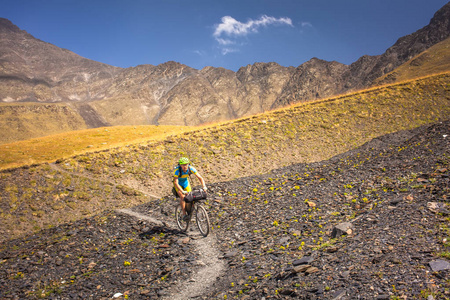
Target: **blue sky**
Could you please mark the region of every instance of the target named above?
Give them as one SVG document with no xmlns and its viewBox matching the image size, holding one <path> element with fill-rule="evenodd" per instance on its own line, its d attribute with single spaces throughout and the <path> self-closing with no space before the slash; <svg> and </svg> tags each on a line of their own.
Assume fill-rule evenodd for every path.
<svg viewBox="0 0 450 300">
<path fill-rule="evenodd" d="M 158 65 L 167 61 L 176 61 L 197 69 L 207 66 L 222 67 L 236 71 L 241 67 L 258 62 L 276 62 L 284 66 L 298 66 L 314 57 L 326 60 L 350 64 L 363 55 L 379 55 L 396 42 L 398 38 L 414 32 L 427 25 L 437 10 L 448 2 L 442 0 L 265 0 L 77 0 L 0 0 L 0 17 L 6 18 L 35 37 L 93 60 L 124 68 L 144 64 Z"/>
</svg>

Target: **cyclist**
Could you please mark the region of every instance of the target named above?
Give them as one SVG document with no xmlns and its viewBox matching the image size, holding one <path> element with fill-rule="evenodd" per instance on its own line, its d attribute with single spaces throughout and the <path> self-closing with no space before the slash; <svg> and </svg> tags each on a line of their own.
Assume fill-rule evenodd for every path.
<svg viewBox="0 0 450 300">
<path fill-rule="evenodd" d="M 179 166 L 175 169 L 173 177 L 173 186 L 174 186 L 173 190 L 175 195 L 180 198 L 180 204 L 182 209 L 183 219 L 187 218 L 185 207 L 185 203 L 184 199 L 185 195 L 192 190 L 190 183 L 188 179 L 190 174 L 194 174 L 198 178 L 202 185 L 203 190 L 206 191 L 207 189 L 205 182 L 203 178 L 194 167 L 190 166 L 190 162 L 188 158 L 184 157 L 181 157 L 178 162 Z"/>
</svg>

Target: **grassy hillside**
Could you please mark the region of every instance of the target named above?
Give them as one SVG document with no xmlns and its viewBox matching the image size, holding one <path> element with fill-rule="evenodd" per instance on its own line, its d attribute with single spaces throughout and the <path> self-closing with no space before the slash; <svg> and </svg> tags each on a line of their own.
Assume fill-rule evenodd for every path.
<svg viewBox="0 0 450 300">
<path fill-rule="evenodd" d="M 60 104 L 54 103 L 50 104 L 32 103 L 0 103 L 0 129 L 0 144 L 22 140 L 45 135 L 54 134 L 76 130 L 87 129 L 86 125 L 83 119 L 76 110 L 65 104 Z"/>
<path fill-rule="evenodd" d="M 323 160 L 361 145 L 372 139 L 387 133 L 414 128 L 424 124 L 437 122 L 450 117 L 450 75 L 448 73 L 394 85 L 381 87 L 339 97 L 304 104 L 234 121 L 196 129 L 188 133 L 174 134 L 164 139 L 151 140 L 108 150 L 84 154 L 58 161 L 56 166 L 43 165 L 0 172 L 0 188 L 2 201 L 0 205 L 0 228 L 6 233 L 4 238 L 9 238 L 30 230 L 73 220 L 105 209 L 135 205 L 149 200 L 149 196 L 160 197 L 169 193 L 171 184 L 171 172 L 175 162 L 181 156 L 189 156 L 208 182 L 218 182 L 267 172 L 273 169 L 300 162 L 306 163 Z"/>
<path fill-rule="evenodd" d="M 192 127 L 178 126 L 158 126 L 150 125 L 148 126 L 121 126 L 98 128 L 67 132 L 54 135 L 6 144 L 0 145 L 0 170 L 28 165 L 50 162 L 71 157 L 75 155 L 123 146 L 127 144 L 153 140 L 163 139 L 172 134 L 180 134 L 186 131 L 192 130 Z"/>
<path fill-rule="evenodd" d="M 378 85 L 404 81 L 440 73 L 446 72 L 450 71 L 450 38 L 449 38 L 433 46 L 397 68 L 393 71 L 377 79 L 374 84 Z"/>
</svg>

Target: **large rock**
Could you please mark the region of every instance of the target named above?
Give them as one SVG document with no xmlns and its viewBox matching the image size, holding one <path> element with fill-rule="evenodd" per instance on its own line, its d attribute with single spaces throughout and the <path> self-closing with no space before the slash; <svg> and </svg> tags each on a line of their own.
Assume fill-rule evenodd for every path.
<svg viewBox="0 0 450 300">
<path fill-rule="evenodd" d="M 336 238 L 341 236 L 344 235 L 352 235 L 354 231 L 354 227 L 352 223 L 348 222 L 344 222 L 337 225 L 333 228 L 331 235 L 332 238 Z"/>
<path fill-rule="evenodd" d="M 292 263 L 295 266 L 309 264 L 314 261 L 314 258 L 311 256 L 305 256 L 300 259 L 296 260 Z"/>
<path fill-rule="evenodd" d="M 445 270 L 450 270 L 450 263 L 444 260 L 434 260 L 436 261 L 431 261 L 429 264 L 433 272 L 437 272 Z"/>
</svg>

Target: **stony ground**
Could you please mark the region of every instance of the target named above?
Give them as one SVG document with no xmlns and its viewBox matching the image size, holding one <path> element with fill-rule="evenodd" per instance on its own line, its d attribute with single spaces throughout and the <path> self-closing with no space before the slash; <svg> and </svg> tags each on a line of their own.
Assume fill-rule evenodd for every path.
<svg viewBox="0 0 450 300">
<path fill-rule="evenodd" d="M 137 214 L 149 216 L 161 222 L 157 224 L 123 212 L 107 211 L 93 217 L 45 230 L 25 238 L 5 242 L 0 245 L 0 299 L 38 298 L 59 299 L 139 299 L 176 298 L 178 292 L 202 299 L 450 299 L 450 232 L 449 199 L 450 121 L 382 137 L 352 151 L 319 163 L 295 165 L 282 169 L 269 171 L 264 175 L 210 185 L 210 199 L 203 204 L 208 208 L 213 230 L 207 238 L 201 239 L 194 225 L 186 235 L 173 226 L 174 199 L 164 198 L 132 208 Z M 205 246 L 214 248 L 224 268 L 217 268 L 220 263 L 205 261 Z M 198 279 L 205 268 L 218 269 L 210 284 Z M 182 287 L 192 288 L 192 294 Z"/>
</svg>

